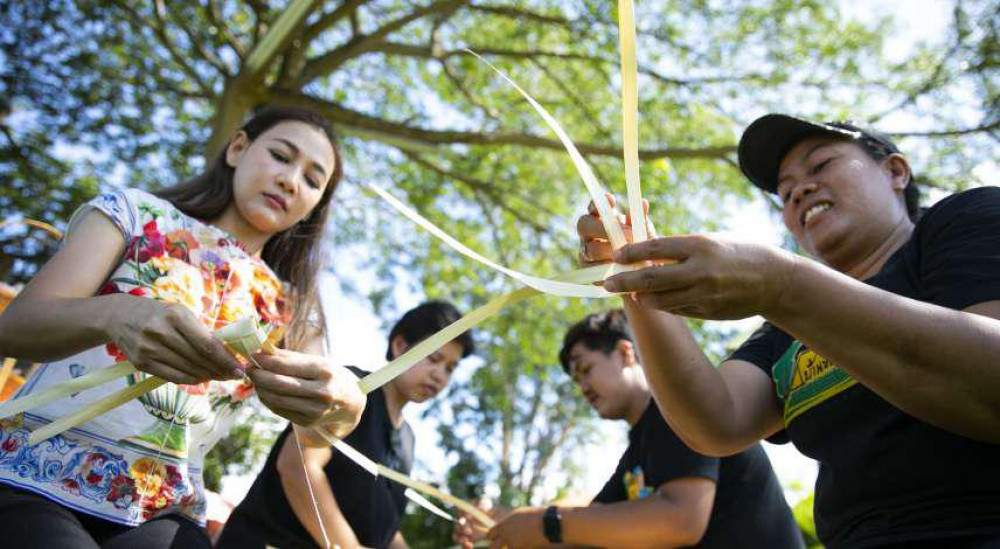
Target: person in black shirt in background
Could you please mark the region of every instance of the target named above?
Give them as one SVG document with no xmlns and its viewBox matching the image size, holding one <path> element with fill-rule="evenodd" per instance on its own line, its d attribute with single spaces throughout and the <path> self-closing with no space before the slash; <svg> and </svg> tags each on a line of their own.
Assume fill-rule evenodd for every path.
<svg viewBox="0 0 1000 549">
<path fill-rule="evenodd" d="M 848 123 L 819 124 L 774 113 L 758 119 L 743 133 L 738 152 L 741 169 L 758 188 L 779 195 L 784 223 L 803 250 L 819 262 L 771 247 L 706 235 L 666 237 L 623 247 L 612 259 L 625 265 L 650 260 L 653 265 L 609 278 L 604 287 L 614 292 L 636 292 L 624 301 L 653 392 L 673 429 L 694 449 L 712 455 L 728 455 L 768 437 L 787 438 L 820 465 L 815 497 L 816 533 L 827 547 L 923 547 L 980 548 L 1000 546 L 1000 290 L 1000 187 L 982 187 L 954 194 L 920 215 L 917 191 L 908 161 L 886 135 Z M 729 319 L 760 315 L 768 322 L 716 369 L 696 344 L 682 317 Z M 577 225 L 584 247 L 582 260 L 612 260 L 598 217 L 582 216 Z"/>
<path fill-rule="evenodd" d="M 532 547 L 563 543 L 575 546 L 606 547 L 666 547 L 798 549 L 803 546 L 801 535 L 764 451 L 758 444 L 726 459 L 702 456 L 689 449 L 667 426 L 649 392 L 624 313 L 619 309 L 588 316 L 567 330 L 560 356 L 561 364 L 602 419 L 627 421 L 630 427 L 629 443 L 615 471 L 589 507 L 520 508 L 505 516 L 487 535 L 492 541 L 491 547 Z M 469 547 L 476 536 L 470 527 L 462 525 L 456 533 L 456 540 Z"/>
<path fill-rule="evenodd" d="M 381 477 L 376 477 L 331 448 L 303 448 L 305 468 L 290 427 L 280 436 L 247 496 L 233 513 L 222 533 L 217 548 L 254 549 L 269 546 L 291 549 L 322 546 L 324 541 L 309 491 L 311 485 L 331 543 L 345 549 L 357 547 L 407 547 L 398 527 L 406 506 L 405 487 Z M 472 333 L 467 332 L 443 346 L 396 379 L 369 394 L 366 408 L 356 429 L 344 441 L 369 458 L 407 475 L 413 463 L 414 434 L 400 413 L 408 402 L 423 402 L 436 396 L 446 387 L 459 361 L 474 352 Z M 407 312 L 391 330 L 386 357 L 389 361 L 461 317 L 459 311 L 447 302 L 430 301 Z M 359 378 L 369 373 L 357 368 L 351 368 Z"/>
</svg>

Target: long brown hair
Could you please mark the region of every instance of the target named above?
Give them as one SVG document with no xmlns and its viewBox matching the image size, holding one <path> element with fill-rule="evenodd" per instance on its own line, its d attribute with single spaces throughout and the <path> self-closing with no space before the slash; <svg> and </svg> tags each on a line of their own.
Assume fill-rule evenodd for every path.
<svg viewBox="0 0 1000 549">
<path fill-rule="evenodd" d="M 240 128 L 252 142 L 260 135 L 281 122 L 292 121 L 303 122 L 323 131 L 335 152 L 335 167 L 321 198 L 307 217 L 291 227 L 272 236 L 265 244 L 261 252 L 261 257 L 280 279 L 291 284 L 294 294 L 290 298 L 293 314 L 285 339 L 288 348 L 301 349 L 305 341 L 306 329 L 313 319 L 318 319 L 316 328 L 325 335 L 325 318 L 318 302 L 317 277 L 322 259 L 318 244 L 327 220 L 331 198 L 343 175 L 342 159 L 338 142 L 331 126 L 322 116 L 311 110 L 293 107 L 268 107 L 259 111 Z M 155 195 L 168 201 L 188 216 L 204 221 L 210 221 L 221 215 L 233 200 L 234 168 L 227 165 L 225 148 L 203 173 L 183 183 L 155 191 Z"/>
</svg>

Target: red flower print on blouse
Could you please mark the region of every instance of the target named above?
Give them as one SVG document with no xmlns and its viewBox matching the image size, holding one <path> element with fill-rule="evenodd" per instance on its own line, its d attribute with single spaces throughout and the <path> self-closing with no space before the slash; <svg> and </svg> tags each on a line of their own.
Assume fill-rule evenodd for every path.
<svg viewBox="0 0 1000 549">
<path fill-rule="evenodd" d="M 80 494 L 80 487 L 78 482 L 73 479 L 66 479 L 62 481 L 63 489 L 73 494 L 78 495 Z"/>
<path fill-rule="evenodd" d="M 211 382 L 207 381 L 198 384 L 190 385 L 179 385 L 179 387 L 187 393 L 191 395 L 204 395 L 208 393 L 208 388 Z"/>
<path fill-rule="evenodd" d="M 155 220 L 151 220 L 143 226 L 143 236 L 145 240 L 145 246 L 138 251 L 137 260 L 140 263 L 148 262 L 152 257 L 158 257 L 166 254 L 166 240 L 163 234 L 159 232 Z"/>
<path fill-rule="evenodd" d="M 107 295 L 121 293 L 121 290 L 115 282 L 109 281 L 102 286 L 98 291 L 98 295 Z"/>
<path fill-rule="evenodd" d="M 128 496 L 131 502 L 131 495 L 135 492 L 133 480 L 125 475 L 119 475 L 111 480 L 110 490 L 106 498 L 107 501 L 112 502 L 116 502 L 122 498 Z"/>
<path fill-rule="evenodd" d="M 0 446 L 5 453 L 12 453 L 16 451 L 19 447 L 19 443 L 17 439 L 13 437 L 9 437 L 8 439 L 3 442 L 2 446 Z"/>
<path fill-rule="evenodd" d="M 236 386 L 231 397 L 232 402 L 242 402 L 254 394 L 254 386 L 250 381 L 245 380 Z"/>
<path fill-rule="evenodd" d="M 167 471 L 167 476 L 166 481 L 167 485 L 171 487 L 175 487 L 183 481 L 183 477 L 175 466 L 171 465 L 167 465 L 166 469 Z"/>
<path fill-rule="evenodd" d="M 172 232 L 166 235 L 166 247 L 170 256 L 181 260 L 188 261 L 190 256 L 191 251 L 197 249 L 199 245 L 195 238 L 186 230 L 180 229 Z"/>
</svg>

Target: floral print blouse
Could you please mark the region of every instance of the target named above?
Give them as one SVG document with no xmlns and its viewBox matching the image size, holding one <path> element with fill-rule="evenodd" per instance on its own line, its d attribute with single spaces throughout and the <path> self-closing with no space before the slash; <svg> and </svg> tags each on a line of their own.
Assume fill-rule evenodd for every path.
<svg viewBox="0 0 1000 549">
<path fill-rule="evenodd" d="M 188 386 L 167 384 L 85 424 L 33 446 L 27 445 L 28 434 L 34 429 L 141 380 L 146 374 L 138 373 L 0 421 L 0 482 L 45 496 L 69 508 L 121 524 L 136 525 L 161 514 L 176 513 L 205 524 L 205 500 L 201 477 L 204 456 L 228 430 L 241 407 L 254 391 L 248 380 L 214 381 Z M 126 253 L 98 294 L 123 293 L 184 305 L 211 330 L 251 315 L 272 326 L 271 339 L 276 344 L 290 317 L 284 285 L 260 258 L 249 255 L 238 242 L 219 229 L 186 216 L 168 202 L 139 190 L 130 189 L 101 195 L 82 207 L 70 221 L 70 232 L 83 211 L 97 210 L 111 219 L 127 240 Z M 17 395 L 23 396 L 126 360 L 120 350 L 110 343 L 40 367 Z"/>
</svg>

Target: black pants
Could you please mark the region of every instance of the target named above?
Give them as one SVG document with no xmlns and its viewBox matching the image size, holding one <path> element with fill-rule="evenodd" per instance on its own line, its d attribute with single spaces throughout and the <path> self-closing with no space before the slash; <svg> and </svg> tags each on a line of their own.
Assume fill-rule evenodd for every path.
<svg viewBox="0 0 1000 549">
<path fill-rule="evenodd" d="M 126 526 L 81 513 L 77 513 L 39 495 L 0 484 L 0 546 L 22 549 L 72 548 L 77 549 L 179 549 L 184 548 L 211 549 L 211 542 L 201 527 L 188 519 L 177 515 L 169 515 L 152 520 L 136 527 Z"/>
</svg>

